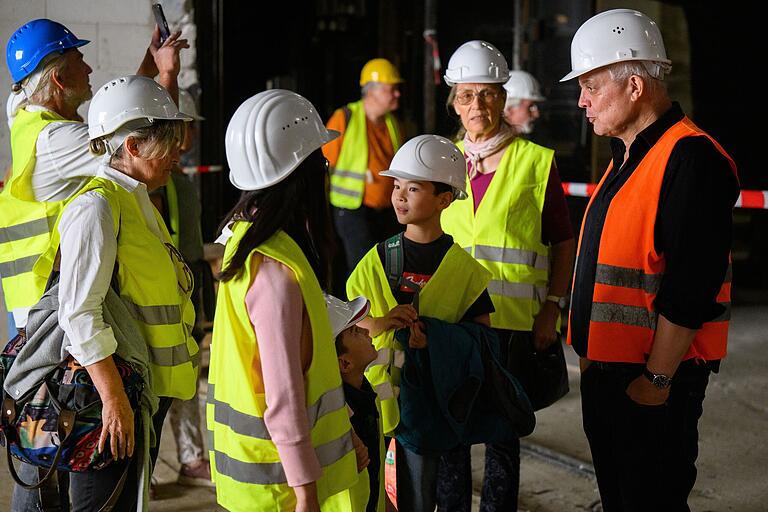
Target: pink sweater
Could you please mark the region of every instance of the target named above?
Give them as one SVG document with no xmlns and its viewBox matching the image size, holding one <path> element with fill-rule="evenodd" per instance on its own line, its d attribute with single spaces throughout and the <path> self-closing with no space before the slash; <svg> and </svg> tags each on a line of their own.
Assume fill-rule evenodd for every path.
<svg viewBox="0 0 768 512">
<path fill-rule="evenodd" d="M 262 367 L 254 369 L 262 372 L 267 407 L 264 419 L 272 440 L 276 445 L 289 487 L 294 487 L 313 482 L 320 478 L 322 470 L 311 442 L 306 403 L 305 376 L 312 359 L 312 338 L 309 320 L 298 283 L 293 272 L 283 264 L 271 258 L 263 257 L 263 261 L 254 257 L 254 267 L 259 265 L 254 280 L 245 297 L 245 304 L 258 341 L 258 350 Z"/>
</svg>

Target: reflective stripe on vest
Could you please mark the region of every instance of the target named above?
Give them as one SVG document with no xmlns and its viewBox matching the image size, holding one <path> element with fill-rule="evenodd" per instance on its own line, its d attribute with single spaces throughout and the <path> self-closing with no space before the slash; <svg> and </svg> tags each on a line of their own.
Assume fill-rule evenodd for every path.
<svg viewBox="0 0 768 512">
<path fill-rule="evenodd" d="M 460 321 L 467 310 L 487 287 L 490 280 L 490 273 L 456 244 L 454 243 L 443 258 L 437 270 L 420 292 L 419 306 L 420 314 L 453 323 Z M 397 401 L 400 379 L 400 372 L 406 356 L 394 337 L 394 330 L 382 332 L 372 340 L 378 352 L 377 361 L 381 358 L 382 363 L 366 368 L 366 376 L 381 401 L 383 431 L 386 435 L 392 433 L 399 422 L 399 409 Z M 348 279 L 346 286 L 348 296 L 364 295 L 371 301 L 371 317 L 382 317 L 397 305 L 384 271 L 376 245 L 363 258 Z"/>
<path fill-rule="evenodd" d="M 351 427 L 345 402 L 330 325 L 322 292 L 312 269 L 298 246 L 288 235 L 280 231 L 250 253 L 237 277 L 220 283 L 217 298 L 217 320 L 214 329 L 209 370 L 209 389 L 206 407 L 206 419 L 211 438 L 209 445 L 212 475 L 216 483 L 218 503 L 230 510 L 294 510 L 296 497 L 289 486 L 277 449 L 264 419 L 267 403 L 259 362 L 259 345 L 243 299 L 254 279 L 254 266 L 260 262 L 253 259 L 264 255 L 274 259 L 291 269 L 300 288 L 312 332 L 312 361 L 305 375 L 306 403 L 311 442 L 324 473 L 316 483 L 321 504 L 330 499 L 335 499 L 334 506 L 339 510 L 352 511 L 350 498 L 337 495 L 351 487 L 357 480 L 356 460 L 350 434 Z M 232 227 L 233 236 L 228 240 L 223 261 L 226 266 L 251 223 L 237 221 Z"/>
<path fill-rule="evenodd" d="M 552 166 L 554 151 L 518 137 L 509 144 L 502 157 L 484 196 L 475 212 L 471 184 L 467 178 L 468 199 L 454 202 L 441 214 L 442 227 L 454 237 L 455 241 L 492 273 L 492 280 L 488 287 L 495 309 L 491 316 L 491 325 L 497 328 L 527 331 L 532 330 L 534 318 L 538 313 L 548 290 L 550 261 L 549 247 L 542 243 L 541 213 L 543 209 L 547 184 Z M 463 151 L 463 141 L 456 145 Z"/>
<path fill-rule="evenodd" d="M 45 277 L 32 273 L 32 268 L 49 245 L 51 230 L 63 206 L 63 201 L 45 202 L 35 201 L 31 183 L 31 177 L 36 164 L 36 145 L 39 134 L 49 123 L 67 121 L 56 113 L 48 111 L 29 112 L 23 109 L 18 112 L 11 129 L 11 144 L 13 160 L 12 174 L 0 196 L 0 274 L 6 305 L 9 311 L 31 307 L 39 300 L 44 290 L 50 268 L 45 273 Z"/>
<path fill-rule="evenodd" d="M 587 357 L 596 361 L 645 362 L 652 348 L 658 316 L 654 303 L 656 296 L 662 285 L 666 263 L 665 257 L 655 251 L 654 236 L 659 196 L 669 158 L 676 144 L 685 137 L 706 136 L 729 161 L 735 176 L 737 168 L 725 151 L 710 137 L 685 117 L 666 131 L 659 140 L 647 153 L 627 181 L 613 198 L 604 222 L 599 247 L 589 327 Z M 729 266 L 716 299 L 725 309 L 724 313 L 698 330 L 684 358 L 715 360 L 725 357 L 730 309 L 731 270 Z M 612 170 L 610 165 L 591 198 L 595 197 Z M 590 199 L 585 218 L 592 203 Z"/>
<path fill-rule="evenodd" d="M 187 282 L 191 271 L 169 251 L 170 237 L 159 214 L 155 211 L 155 221 L 163 236 L 162 240 L 148 227 L 136 196 L 108 178 L 97 177 L 92 179 L 74 196 L 66 204 L 87 192 L 94 192 L 103 196 L 109 205 L 117 238 L 117 278 L 119 295 L 132 315 L 148 346 L 153 390 L 158 396 L 191 399 L 197 386 L 198 346 L 192 336 L 188 325 L 194 325 L 194 308 L 189 297 L 193 283 Z M 35 267 L 35 273 L 51 264 L 59 247 L 58 224 L 52 231 L 51 244 Z"/>
<path fill-rule="evenodd" d="M 368 169 L 368 155 L 367 122 L 365 111 L 362 100 L 348 104 L 351 115 L 344 131 L 342 145 L 337 162 L 331 172 L 329 198 L 332 205 L 339 208 L 356 209 L 361 206 L 364 193 L 366 176 Z M 385 121 L 393 147 L 395 153 L 400 147 L 400 135 L 398 131 L 397 123 L 392 115 L 388 113 L 385 117 Z"/>
<path fill-rule="evenodd" d="M 287 484 L 287 480 L 281 463 L 252 463 L 239 461 L 219 451 L 211 444 L 210 449 L 215 453 L 217 473 L 231 477 L 239 482 L 264 485 Z M 245 414 L 234 409 L 228 404 L 215 400 L 215 385 L 210 385 L 208 392 L 208 403 L 213 405 L 214 422 L 227 426 L 239 435 L 266 440 L 272 440 L 263 417 Z M 329 391 L 307 409 L 310 428 L 314 428 L 319 420 L 329 414 L 344 408 L 346 404 L 342 388 L 338 387 Z M 324 467 L 332 464 L 353 449 L 350 436 L 343 436 L 315 448 L 320 465 Z"/>
</svg>

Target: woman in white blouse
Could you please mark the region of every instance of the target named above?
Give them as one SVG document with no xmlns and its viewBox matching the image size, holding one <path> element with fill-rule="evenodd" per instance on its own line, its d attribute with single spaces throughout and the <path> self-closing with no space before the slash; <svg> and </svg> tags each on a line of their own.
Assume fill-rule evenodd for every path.
<svg viewBox="0 0 768 512">
<path fill-rule="evenodd" d="M 165 184 L 179 160 L 179 148 L 189 116 L 181 113 L 167 91 L 149 78 L 133 75 L 112 80 L 100 88 L 92 100 L 88 114 L 91 151 L 104 157 L 95 177 L 67 204 L 59 219 L 50 250 L 60 250 L 59 321 L 68 338 L 67 350 L 88 372 L 101 396 L 103 429 L 99 441 L 99 452 L 109 450 L 118 459 L 99 471 L 69 474 L 72 511 L 99 510 L 112 494 L 128 465 L 127 476 L 115 510 L 143 509 L 148 501 L 139 484 L 140 467 L 148 458 L 135 455 L 146 453 L 154 465 L 163 420 L 173 398 L 190 399 L 195 390 L 197 373 L 197 345 L 190 335 L 195 313 L 189 300 L 192 284 L 191 274 L 175 249 L 161 218 L 150 202 L 147 192 Z M 103 319 L 102 308 L 110 286 L 117 292 L 144 339 L 138 342 L 147 360 L 142 363 L 149 369 L 152 400 L 143 400 L 141 412 L 147 421 L 141 423 L 127 397 L 113 355 L 122 355 L 130 341 L 123 341 Z M 155 431 L 155 446 L 147 447 L 149 415 Z M 14 496 L 14 510 L 25 509 Z M 19 491 L 19 498 L 35 499 Z"/>
</svg>

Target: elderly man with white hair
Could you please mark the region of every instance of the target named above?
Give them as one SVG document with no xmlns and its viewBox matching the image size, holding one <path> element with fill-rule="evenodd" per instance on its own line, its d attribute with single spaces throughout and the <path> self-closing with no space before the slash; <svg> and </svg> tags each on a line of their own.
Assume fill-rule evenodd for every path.
<svg viewBox="0 0 768 512">
<path fill-rule="evenodd" d="M 587 20 L 574 35 L 571 47 L 572 70 L 561 81 L 578 79 L 580 94 L 578 102 L 596 135 L 610 137 L 612 160 L 591 199 L 584 216 L 573 285 L 568 340 L 580 357 L 583 424 L 590 447 L 604 511 L 688 511 L 687 498 L 695 483 L 698 448 L 698 424 L 710 375 L 726 355 L 730 301 L 730 255 L 733 207 L 740 191 L 735 164 L 724 148 L 686 116 L 678 103 L 671 100 L 663 80 L 671 67 L 658 25 L 643 13 L 625 8 L 602 12 Z"/>
</svg>

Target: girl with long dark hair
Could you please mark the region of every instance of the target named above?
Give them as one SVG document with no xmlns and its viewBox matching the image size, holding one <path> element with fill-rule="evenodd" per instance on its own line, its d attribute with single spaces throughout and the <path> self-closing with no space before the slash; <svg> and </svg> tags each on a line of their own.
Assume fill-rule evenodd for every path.
<svg viewBox="0 0 768 512">
<path fill-rule="evenodd" d="M 226 220 L 219 241 L 225 244 L 211 351 L 207 419 L 212 434 L 211 467 L 219 504 L 232 511 L 288 510 L 307 511 L 331 510 L 350 511 L 358 509 L 349 490 L 357 481 L 358 465 L 330 326 L 322 289 L 328 285 L 332 236 L 327 203 L 327 163 L 319 148 L 339 134 L 326 129 L 311 103 L 291 91 L 269 90 L 248 99 L 236 111 L 227 128 L 226 147 L 231 183 L 245 192 Z"/>
</svg>

